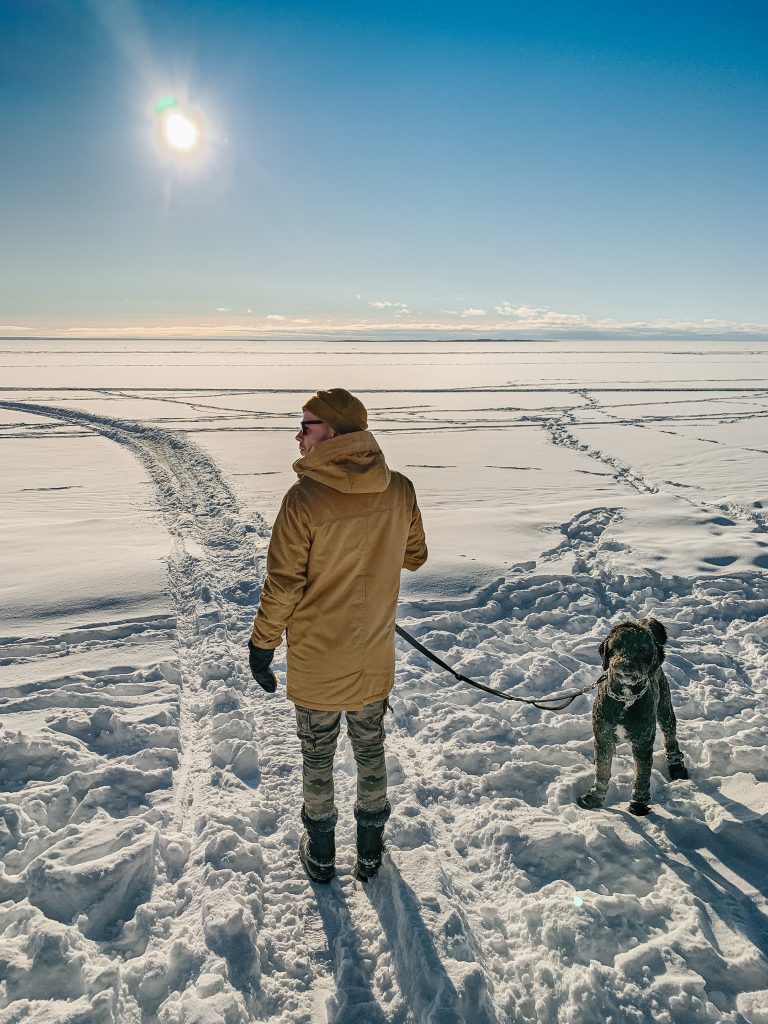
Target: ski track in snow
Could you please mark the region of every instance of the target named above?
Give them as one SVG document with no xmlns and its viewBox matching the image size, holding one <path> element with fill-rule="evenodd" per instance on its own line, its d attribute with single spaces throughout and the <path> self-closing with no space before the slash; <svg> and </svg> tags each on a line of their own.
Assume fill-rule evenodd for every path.
<svg viewBox="0 0 768 1024">
<path fill-rule="evenodd" d="M 1 407 L 98 432 L 131 450 L 151 475 L 173 543 L 167 571 L 175 616 L 82 627 L 57 637 L 0 639 L 0 664 L 19 666 L 21 683 L 2 689 L 5 868 L 0 881 L 0 957 L 8 1019 L 90 1022 L 266 1021 L 411 1024 L 634 1021 L 759 1021 L 768 1000 L 768 907 L 761 867 L 768 831 L 767 711 L 764 681 L 768 672 L 768 579 L 758 572 L 694 580 L 613 569 L 611 527 L 623 517 L 619 507 L 587 508 L 560 526 L 560 540 L 549 551 L 466 599 L 403 602 L 399 621 L 452 666 L 513 693 L 541 695 L 594 681 L 597 644 L 615 620 L 657 613 L 671 630 L 667 667 L 692 781 L 670 783 L 656 752 L 651 817 L 638 821 L 625 813 L 632 767 L 626 744 L 619 747 L 605 811 L 587 815 L 572 802 L 591 779 L 591 728 L 585 700 L 558 714 L 494 700 L 453 682 L 401 642 L 388 748 L 392 809 L 384 868 L 366 887 L 350 878 L 355 765 L 343 729 L 337 759 L 340 876 L 328 887 L 311 886 L 298 865 L 300 758 L 291 705 L 248 690 L 245 643 L 258 594 L 268 529 L 264 522 L 244 523 L 233 494 L 209 456 L 179 434 L 133 422 L 38 404 L 1 401 Z M 635 492 L 653 495 L 659 486 L 611 456 L 578 442 L 573 410 L 544 424 L 554 443 L 594 457 Z M 178 658 L 139 668 L 126 664 L 134 639 L 170 641 L 175 626 Z M 114 650 L 114 668 L 88 670 L 88 657 Z M 565 555 L 573 558 L 568 576 L 547 568 Z"/>
</svg>

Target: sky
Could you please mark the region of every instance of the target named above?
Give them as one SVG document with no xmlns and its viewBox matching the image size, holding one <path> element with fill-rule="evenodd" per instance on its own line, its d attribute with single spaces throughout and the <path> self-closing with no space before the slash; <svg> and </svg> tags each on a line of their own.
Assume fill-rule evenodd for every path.
<svg viewBox="0 0 768 1024">
<path fill-rule="evenodd" d="M 0 0 L 0 336 L 82 336 L 585 337 L 768 337 L 768 12 L 762 0 L 539 1 L 326 3 L 190 0 Z M 163 144 L 158 101 L 169 98 L 199 129 L 199 146 L 182 154 Z"/>
</svg>

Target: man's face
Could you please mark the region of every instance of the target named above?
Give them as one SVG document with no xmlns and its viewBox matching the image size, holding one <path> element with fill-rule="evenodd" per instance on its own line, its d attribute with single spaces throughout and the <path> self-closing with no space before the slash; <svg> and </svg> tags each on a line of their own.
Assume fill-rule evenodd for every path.
<svg viewBox="0 0 768 1024">
<path fill-rule="evenodd" d="M 300 429 L 295 438 L 299 445 L 300 453 L 302 457 L 308 454 L 315 446 L 323 441 L 336 436 L 334 430 L 322 421 L 318 421 L 317 416 L 305 408 L 302 412 L 302 423 L 305 424 L 306 434 Z"/>
</svg>

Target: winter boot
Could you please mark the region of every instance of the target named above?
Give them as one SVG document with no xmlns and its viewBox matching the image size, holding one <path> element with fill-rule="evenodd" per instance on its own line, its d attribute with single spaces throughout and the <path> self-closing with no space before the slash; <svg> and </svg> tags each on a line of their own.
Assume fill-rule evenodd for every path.
<svg viewBox="0 0 768 1024">
<path fill-rule="evenodd" d="M 671 780 L 687 780 L 689 776 L 687 769 L 684 763 L 682 753 L 667 755 L 668 769 Z"/>
<path fill-rule="evenodd" d="M 650 806 L 646 801 L 642 800 L 632 799 L 629 804 L 628 807 L 629 812 L 636 816 L 646 816 L 650 811 Z"/>
<path fill-rule="evenodd" d="M 391 806 L 387 800 L 383 809 L 376 812 L 365 811 L 356 805 L 354 812 L 357 823 L 357 858 L 355 875 L 359 880 L 366 882 L 376 874 L 381 864 L 383 849 L 383 834 L 385 825 L 391 813 Z"/>
<path fill-rule="evenodd" d="M 578 797 L 576 801 L 579 806 L 585 809 L 593 810 L 602 808 L 607 790 L 609 784 L 595 781 L 590 790 Z"/>
<path fill-rule="evenodd" d="M 313 881 L 321 883 L 329 882 L 333 878 L 335 871 L 335 828 L 337 820 L 337 810 L 322 819 L 312 819 L 308 817 L 304 806 L 302 806 L 301 817 L 306 830 L 300 841 L 299 856 L 307 873 Z"/>
</svg>

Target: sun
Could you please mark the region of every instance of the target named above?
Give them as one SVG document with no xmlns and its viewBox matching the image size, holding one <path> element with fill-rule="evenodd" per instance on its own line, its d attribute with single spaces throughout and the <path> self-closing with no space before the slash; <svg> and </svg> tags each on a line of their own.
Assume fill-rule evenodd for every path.
<svg viewBox="0 0 768 1024">
<path fill-rule="evenodd" d="M 163 131 L 166 142 L 171 148 L 184 152 L 191 152 L 200 142 L 200 131 L 198 125 L 190 118 L 179 112 L 172 112 L 164 120 Z"/>
<path fill-rule="evenodd" d="M 163 148 L 180 156 L 191 156 L 201 149 L 203 139 L 202 122 L 201 118 L 183 107 L 175 96 L 166 96 L 160 98 L 155 105 L 156 123 L 159 140 Z"/>
</svg>

